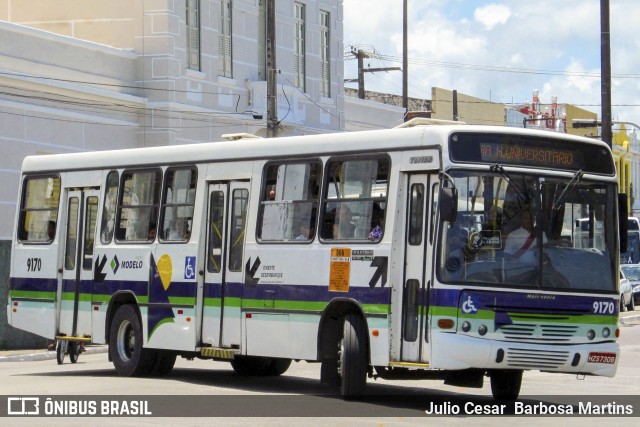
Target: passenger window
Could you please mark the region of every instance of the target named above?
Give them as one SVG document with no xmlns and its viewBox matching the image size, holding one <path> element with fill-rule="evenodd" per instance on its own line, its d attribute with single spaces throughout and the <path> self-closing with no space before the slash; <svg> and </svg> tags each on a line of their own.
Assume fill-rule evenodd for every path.
<svg viewBox="0 0 640 427">
<path fill-rule="evenodd" d="M 20 215 L 18 233 L 18 239 L 23 242 L 48 244 L 54 240 L 57 227 L 57 222 L 60 193 L 60 177 L 38 177 L 36 178 L 27 178 L 24 183 L 20 209 Z"/>
<path fill-rule="evenodd" d="M 157 220 L 161 178 L 160 170 L 145 170 L 143 171 L 125 171 L 122 175 L 122 182 L 120 188 L 116 235 L 116 241 L 147 241 L 150 229 L 157 224 Z"/>
<path fill-rule="evenodd" d="M 119 181 L 118 171 L 111 171 L 107 176 L 105 188 L 105 196 L 102 215 L 101 234 L 101 244 L 107 244 L 112 241 L 115 228 L 115 219 L 117 200 Z"/>
<path fill-rule="evenodd" d="M 319 199 L 319 192 L 321 181 L 321 163 L 317 161 L 300 163 L 275 163 L 267 164 L 265 168 L 260 209 L 260 223 L 258 229 L 258 236 L 261 241 L 298 241 L 303 242 L 313 240 L 315 236 L 316 222 Z"/>
<path fill-rule="evenodd" d="M 193 215 L 196 191 L 197 177 L 197 171 L 195 167 L 190 168 L 172 169 L 167 170 L 165 176 L 165 185 L 162 210 L 162 225 L 160 235 L 161 239 L 165 241 L 184 242 L 188 241 L 190 237 L 193 224 Z M 148 240 L 153 240 L 150 236 Z"/>
<path fill-rule="evenodd" d="M 384 232 L 390 161 L 385 156 L 380 158 L 344 160 L 330 160 L 327 165 L 327 169 L 324 192 L 321 237 L 326 240 L 347 240 L 380 241 Z"/>
</svg>

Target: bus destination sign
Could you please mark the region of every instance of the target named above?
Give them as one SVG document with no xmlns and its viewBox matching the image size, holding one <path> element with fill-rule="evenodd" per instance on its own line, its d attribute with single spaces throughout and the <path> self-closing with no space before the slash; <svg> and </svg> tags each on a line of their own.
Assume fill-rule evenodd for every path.
<svg viewBox="0 0 640 427">
<path fill-rule="evenodd" d="M 490 162 L 524 164 L 533 166 L 554 167 L 573 169 L 579 169 L 582 162 L 577 159 L 581 158 L 580 153 L 558 149 L 518 146 L 508 144 L 492 143 L 480 143 L 480 152 L 481 162 Z"/>
<path fill-rule="evenodd" d="M 465 132 L 457 131 L 450 134 L 449 147 L 449 152 L 452 162 L 516 165 L 539 168 L 557 169 L 571 171 L 581 170 L 586 173 L 595 173 L 613 176 L 615 172 L 615 166 L 611 160 L 610 154 L 607 148 L 595 143 L 587 143 L 565 139 L 560 141 L 552 136 L 548 137 L 542 137 L 538 135 L 484 133 L 480 132 Z"/>
</svg>

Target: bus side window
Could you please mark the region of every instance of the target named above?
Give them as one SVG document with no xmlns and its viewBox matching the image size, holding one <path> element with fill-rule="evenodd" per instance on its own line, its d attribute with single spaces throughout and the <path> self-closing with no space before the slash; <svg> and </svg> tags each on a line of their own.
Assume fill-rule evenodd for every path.
<svg viewBox="0 0 640 427">
<path fill-rule="evenodd" d="M 173 241 L 186 242 L 190 237 L 193 224 L 193 216 L 197 179 L 197 171 L 195 167 L 190 167 L 186 168 L 170 168 L 166 171 L 165 178 L 165 185 L 161 215 L 160 239 L 167 241 Z"/>
<path fill-rule="evenodd" d="M 20 209 L 20 215 L 18 231 L 18 240 L 31 243 L 40 243 L 47 244 L 52 242 L 55 237 L 60 195 L 60 177 L 44 177 L 38 177 L 28 178 L 24 180 Z"/>
<path fill-rule="evenodd" d="M 321 232 L 321 238 L 327 240 L 347 240 L 380 241 L 384 232 L 385 213 L 390 165 L 389 157 L 365 158 L 360 157 L 353 159 L 332 159 L 327 163 L 325 185 L 324 183 L 323 214 Z"/>
<path fill-rule="evenodd" d="M 115 217 L 118 191 L 119 181 L 118 171 L 112 171 L 107 175 L 105 189 L 105 196 L 102 214 L 101 234 L 101 244 L 109 244 L 113 238 L 115 227 Z"/>
<path fill-rule="evenodd" d="M 118 206 L 116 241 L 147 241 L 150 227 L 157 223 L 157 219 L 160 195 L 161 174 L 160 170 L 140 170 L 136 171 L 123 171 Z"/>
<path fill-rule="evenodd" d="M 261 241 L 309 241 L 314 239 L 321 175 L 321 163 L 316 161 L 301 163 L 270 163 L 265 166 L 262 186 L 258 228 L 258 236 Z"/>
</svg>

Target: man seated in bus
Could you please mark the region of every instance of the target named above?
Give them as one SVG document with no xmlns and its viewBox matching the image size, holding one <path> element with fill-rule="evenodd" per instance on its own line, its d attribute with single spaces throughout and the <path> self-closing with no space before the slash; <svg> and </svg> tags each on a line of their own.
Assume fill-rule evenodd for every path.
<svg viewBox="0 0 640 427">
<path fill-rule="evenodd" d="M 533 216 L 529 207 L 524 206 L 519 214 L 519 217 L 514 218 L 515 221 L 519 221 L 519 227 L 508 233 L 504 246 L 505 253 L 515 260 L 528 263 L 535 263 L 536 260 L 535 255 L 537 247 L 537 234 L 538 228 L 534 224 Z"/>
</svg>

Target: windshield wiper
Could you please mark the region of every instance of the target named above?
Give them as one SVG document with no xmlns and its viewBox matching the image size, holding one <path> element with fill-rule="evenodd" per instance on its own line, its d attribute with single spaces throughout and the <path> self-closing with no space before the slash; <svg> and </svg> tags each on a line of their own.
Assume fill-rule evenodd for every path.
<svg viewBox="0 0 640 427">
<path fill-rule="evenodd" d="M 527 197 L 527 193 L 526 189 L 521 187 L 520 183 L 519 183 L 504 169 L 502 165 L 497 163 L 490 166 L 490 171 L 499 174 L 507 183 L 507 184 L 516 190 L 519 196 L 525 198 Z"/>
<path fill-rule="evenodd" d="M 566 186 L 562 192 L 554 202 L 552 206 L 552 210 L 558 210 L 560 205 L 563 203 L 568 196 L 573 190 L 582 178 L 583 174 L 582 170 L 578 170 L 574 176 L 571 180 Z"/>
</svg>

